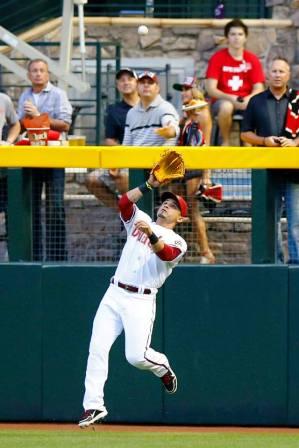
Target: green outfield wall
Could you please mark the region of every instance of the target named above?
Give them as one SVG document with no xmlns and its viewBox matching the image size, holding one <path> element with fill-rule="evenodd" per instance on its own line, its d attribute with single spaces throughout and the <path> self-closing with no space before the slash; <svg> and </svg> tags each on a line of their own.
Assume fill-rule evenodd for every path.
<svg viewBox="0 0 299 448">
<path fill-rule="evenodd" d="M 179 266 L 159 293 L 156 322 L 152 346 L 167 353 L 178 376 L 179 387 L 176 395 L 170 396 L 164 393 L 157 378 L 146 372 L 139 371 L 128 364 L 124 356 L 124 340 L 121 336 L 111 351 L 110 373 L 105 392 L 110 422 L 223 425 L 299 425 L 299 267 L 261 265 L 243 266 L 202 266 Z M 77 421 L 82 411 L 83 384 L 93 317 L 115 267 L 25 264 L 0 264 L 0 343 L 1 349 L 0 366 L 0 421 Z"/>
</svg>

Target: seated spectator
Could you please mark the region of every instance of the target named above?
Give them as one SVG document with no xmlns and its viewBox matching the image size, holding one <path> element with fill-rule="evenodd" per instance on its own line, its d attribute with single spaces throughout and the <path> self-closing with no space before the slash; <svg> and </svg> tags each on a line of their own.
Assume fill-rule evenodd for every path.
<svg viewBox="0 0 299 448">
<path fill-rule="evenodd" d="M 173 84 L 173 89 L 181 92 L 181 99 L 183 105 L 189 103 L 193 99 L 204 100 L 204 95 L 198 87 L 198 82 L 196 78 L 190 76 L 185 78 L 182 84 L 178 83 Z M 208 104 L 207 106 L 202 108 L 197 111 L 199 121 L 201 129 L 204 135 L 206 145 L 210 145 L 212 128 L 212 120 Z M 183 126 L 184 117 L 182 117 L 181 123 Z"/>
<path fill-rule="evenodd" d="M 138 102 L 139 98 L 137 92 L 137 75 L 131 68 L 123 68 L 116 73 L 116 87 L 122 97 L 121 101 L 108 106 L 105 119 L 105 145 L 110 146 L 122 144 L 124 134 L 126 118 L 128 111 Z M 118 194 L 124 194 L 128 189 L 128 169 L 98 169 L 93 171 L 87 176 L 86 183 L 87 189 L 106 205 L 114 208 L 118 210 L 117 199 Z"/>
<path fill-rule="evenodd" d="M 11 100 L 9 96 L 3 93 L 0 93 L 0 145 L 12 145 L 17 138 L 20 132 L 20 125 L 15 109 Z M 7 171 L 4 167 L 4 169 L 0 169 L 0 212 L 5 212 L 5 218 L 6 232 L 7 234 Z"/>
<path fill-rule="evenodd" d="M 217 117 L 223 147 L 230 144 L 229 140 L 232 123 L 232 117 L 235 112 L 243 114 L 251 97 L 264 89 L 263 85 L 265 78 L 262 66 L 257 56 L 249 51 L 245 50 L 245 45 L 248 34 L 248 28 L 240 19 L 234 19 L 226 24 L 224 30 L 225 37 L 227 38 L 227 47 L 218 51 L 210 58 L 206 74 L 206 89 L 212 100 L 212 115 Z"/>
<path fill-rule="evenodd" d="M 211 264 L 215 263 L 215 257 L 209 246 L 205 223 L 203 218 L 200 213 L 197 195 L 201 185 L 211 185 L 209 170 L 187 170 L 184 179 L 177 184 L 176 187 L 186 185 L 186 195 L 190 206 L 191 216 L 192 234 L 194 232 L 200 255 L 201 254 L 200 263 L 205 264 Z M 208 103 L 201 99 L 193 99 L 188 103 L 183 105 L 182 108 L 185 114 L 184 125 L 181 129 L 178 145 L 181 146 L 201 146 L 205 145 L 204 136 L 200 126 L 201 112 L 206 107 Z M 182 194 L 179 190 L 178 193 Z"/>
</svg>

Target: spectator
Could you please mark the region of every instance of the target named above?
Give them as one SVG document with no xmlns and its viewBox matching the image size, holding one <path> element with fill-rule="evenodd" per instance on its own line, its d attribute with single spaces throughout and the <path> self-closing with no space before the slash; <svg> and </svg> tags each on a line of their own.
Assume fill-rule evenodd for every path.
<svg viewBox="0 0 299 448">
<path fill-rule="evenodd" d="M 241 137 L 244 141 L 253 145 L 271 147 L 293 147 L 298 146 L 299 142 L 298 102 L 297 95 L 297 91 L 288 88 L 288 84 L 290 77 L 290 64 L 283 58 L 276 58 L 269 64 L 268 75 L 268 89 L 252 98 L 249 102 L 242 125 L 242 130 Z M 288 227 L 288 240 L 289 264 L 299 264 L 299 170 L 291 170 L 275 170 L 275 175 L 277 182 L 276 205 L 278 213 L 276 213 L 278 229 L 278 255 L 279 261 L 284 262 L 281 240 L 280 221 L 282 203 L 284 198 Z"/>
<path fill-rule="evenodd" d="M 179 183 L 186 183 L 186 194 L 191 210 L 191 221 L 193 232 L 195 231 L 196 238 L 201 256 L 200 263 L 205 264 L 211 264 L 215 263 L 215 257 L 209 246 L 205 223 L 199 211 L 197 194 L 201 185 L 211 185 L 209 170 L 187 170 L 184 179 Z M 202 117 L 201 111 L 206 108 L 207 102 L 201 99 L 193 99 L 188 103 L 183 105 L 183 110 L 185 114 L 184 125 L 181 129 L 179 141 L 179 146 L 203 146 L 205 143 L 203 132 L 200 126 L 201 117 Z"/>
<path fill-rule="evenodd" d="M 185 78 L 182 84 L 178 83 L 173 84 L 173 89 L 181 92 L 181 96 L 182 104 L 184 105 L 188 103 L 193 99 L 204 100 L 204 95 L 197 86 L 198 82 L 196 78 L 190 76 Z M 206 145 L 210 145 L 212 128 L 212 120 L 208 104 L 207 107 L 202 108 L 196 112 L 200 127 L 203 133 Z M 185 126 L 184 125 L 184 116 L 180 123 L 181 127 Z"/>
<path fill-rule="evenodd" d="M 256 55 L 244 49 L 248 32 L 248 28 L 240 19 L 234 19 L 226 24 L 224 31 L 225 36 L 227 40 L 228 47 L 217 51 L 210 59 L 206 75 L 206 88 L 208 93 L 212 100 L 212 112 L 217 118 L 223 146 L 228 146 L 232 122 L 232 116 L 236 111 L 242 115 L 246 109 L 249 99 L 254 95 L 262 91 L 265 78 L 261 64 Z"/>
<path fill-rule="evenodd" d="M 17 115 L 10 97 L 3 93 L 0 93 L 0 145 L 12 145 L 17 138 L 20 132 L 20 124 Z M 4 167 L 4 169 L 0 169 L 0 212 L 5 212 L 5 216 L 6 234 L 7 232 L 7 171 Z"/>
<path fill-rule="evenodd" d="M 179 134 L 179 117 L 174 107 L 160 96 L 160 90 L 159 81 L 156 73 L 149 71 L 145 71 L 138 75 L 137 90 L 141 100 L 128 112 L 127 117 L 123 145 L 134 146 L 152 146 L 175 145 Z"/>
<path fill-rule="evenodd" d="M 65 176 L 64 169 L 50 168 L 48 169 L 35 169 L 33 179 L 33 259 L 37 261 L 43 261 L 43 255 L 41 215 L 41 197 L 43 185 L 45 183 L 46 205 L 45 215 L 46 217 L 46 261 L 62 261 L 67 258 L 66 245 L 64 199 L 64 188 Z M 49 82 L 49 73 L 47 63 L 41 59 L 30 60 L 28 67 L 28 77 L 32 84 L 32 87 L 23 92 L 19 100 L 18 109 L 18 115 L 20 119 L 37 116 L 43 113 L 48 113 L 50 120 L 50 129 L 62 132 L 68 132 L 71 122 L 72 108 L 67 98 L 66 93 Z"/>
<path fill-rule="evenodd" d="M 116 73 L 116 87 L 122 97 L 121 101 L 108 106 L 106 114 L 105 125 L 105 144 L 109 146 L 118 145 L 122 143 L 124 135 L 126 117 L 129 110 L 138 102 L 139 98 L 137 92 L 137 76 L 135 72 L 129 68 L 123 68 Z M 116 195 L 125 193 L 128 189 L 128 169 L 99 169 L 93 171 L 87 176 L 86 183 L 87 189 L 105 204 L 109 206 L 113 205 L 118 210 Z"/>
</svg>

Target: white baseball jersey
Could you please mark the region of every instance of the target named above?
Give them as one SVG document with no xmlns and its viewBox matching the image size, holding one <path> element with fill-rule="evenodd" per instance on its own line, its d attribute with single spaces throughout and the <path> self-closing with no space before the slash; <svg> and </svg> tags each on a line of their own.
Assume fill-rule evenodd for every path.
<svg viewBox="0 0 299 448">
<path fill-rule="evenodd" d="M 127 240 L 125 245 L 117 268 L 115 274 L 115 280 L 131 285 L 139 287 L 144 287 L 156 289 L 160 288 L 171 273 L 173 269 L 179 262 L 184 255 L 187 249 L 187 245 L 184 239 L 172 230 L 161 226 L 152 221 L 151 217 L 139 209 L 135 203 L 132 218 L 127 222 L 123 221 L 127 232 Z M 163 240 L 166 244 L 179 249 L 180 253 L 174 260 L 168 261 L 161 260 L 152 250 L 149 240 L 146 234 L 135 228 L 134 223 L 140 220 L 149 223 L 154 233 Z"/>
</svg>

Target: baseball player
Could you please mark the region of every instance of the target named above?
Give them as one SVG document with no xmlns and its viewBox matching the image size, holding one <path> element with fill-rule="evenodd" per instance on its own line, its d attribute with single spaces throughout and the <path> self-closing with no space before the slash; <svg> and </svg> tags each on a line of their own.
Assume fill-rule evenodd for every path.
<svg viewBox="0 0 299 448">
<path fill-rule="evenodd" d="M 167 392 L 171 394 L 175 393 L 177 389 L 177 378 L 165 355 L 156 351 L 150 347 L 151 337 L 155 315 L 155 301 L 157 292 L 186 252 L 187 248 L 186 241 L 172 230 L 177 224 L 187 220 L 187 204 L 183 198 L 170 192 L 164 192 L 161 197 L 162 203 L 157 212 L 157 218 L 156 223 L 145 213 L 137 207 L 136 202 L 147 192 L 161 185 L 151 173 L 148 181 L 124 194 L 119 201 L 120 215 L 127 232 L 127 240 L 114 276 L 100 304 L 94 320 L 85 381 L 85 393 L 83 403 L 85 411 L 79 422 L 79 427 L 84 428 L 103 419 L 108 413 L 104 405 L 104 387 L 108 373 L 108 362 L 109 352 L 116 339 L 124 329 L 125 335 L 125 355 L 129 363 L 142 370 L 148 370 L 160 378 Z"/>
</svg>

